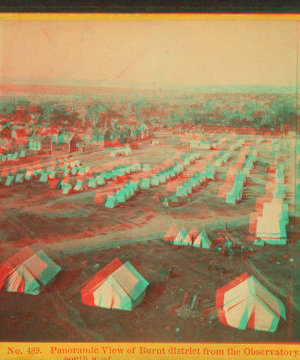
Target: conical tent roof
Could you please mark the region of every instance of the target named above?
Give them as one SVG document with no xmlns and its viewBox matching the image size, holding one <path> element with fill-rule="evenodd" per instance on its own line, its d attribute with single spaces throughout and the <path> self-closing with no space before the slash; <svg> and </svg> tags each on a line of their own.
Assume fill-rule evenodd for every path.
<svg viewBox="0 0 300 360">
<path fill-rule="evenodd" d="M 41 250 L 35 253 L 28 247 L 25 247 L 0 266 L 0 289 L 12 292 L 21 292 L 34 295 L 38 294 L 40 292 L 41 286 L 46 286 L 57 274 L 62 269 L 56 264 Z"/>
<path fill-rule="evenodd" d="M 165 233 L 164 239 L 165 241 L 169 241 L 173 242 L 174 241 L 176 237 L 179 232 L 179 230 L 176 224 L 174 222 L 170 227 L 166 234 Z"/>
<path fill-rule="evenodd" d="M 236 279 L 216 291 L 216 306 L 220 322 L 225 325 L 240 329 L 244 329 L 248 328 L 256 330 L 275 332 L 280 318 L 286 319 L 286 315 L 284 306 L 281 301 L 270 292 L 253 276 L 250 277 L 246 272 Z"/>
<path fill-rule="evenodd" d="M 88 305 L 101 307 L 111 309 L 130 310 L 141 301 L 148 283 L 136 269 L 128 261 L 124 264 L 117 258 L 92 277 L 90 281 L 85 284 L 81 291 L 82 302 Z"/>
<path fill-rule="evenodd" d="M 202 230 L 201 232 L 194 241 L 193 245 L 194 247 L 205 248 L 210 248 L 211 244 L 211 243 L 207 235 L 205 230 Z"/>
<path fill-rule="evenodd" d="M 174 241 L 174 245 L 182 245 L 182 243 L 186 237 L 187 236 L 187 232 L 183 226 L 178 233 Z"/>
<path fill-rule="evenodd" d="M 184 239 L 182 243 L 182 245 L 187 245 L 191 246 L 197 237 L 198 237 L 199 233 L 198 229 L 196 225 L 194 225 Z"/>
</svg>

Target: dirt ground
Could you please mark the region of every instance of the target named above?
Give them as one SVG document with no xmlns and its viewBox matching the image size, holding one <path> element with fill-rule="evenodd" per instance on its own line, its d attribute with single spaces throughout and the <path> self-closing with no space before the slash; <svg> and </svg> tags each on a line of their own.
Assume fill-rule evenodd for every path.
<svg viewBox="0 0 300 360">
<path fill-rule="evenodd" d="M 256 198 L 264 196 L 268 179 L 267 168 L 272 157 L 267 151 L 267 143 L 256 146 L 260 154 L 258 163 L 251 173 L 245 186 L 242 201 L 236 205 L 226 204 L 225 200 L 217 197 L 219 187 L 225 180 L 228 167 L 236 162 L 238 150 L 231 160 L 218 170 L 215 182 L 210 180 L 197 191 L 191 194 L 189 206 L 185 200 L 166 209 L 153 199 L 156 192 L 166 193 L 166 184 L 140 192 L 125 203 L 113 209 L 105 209 L 105 202 L 101 204 L 93 202 L 96 189 L 64 196 L 61 190 L 50 189 L 49 185 L 34 181 L 32 188 L 23 183 L 10 188 L 0 184 L 0 263 L 25 246 L 30 245 L 33 250 L 43 249 L 62 269 L 55 280 L 39 296 L 0 292 L 0 339 L 10 341 L 122 341 L 273 342 L 299 341 L 298 331 L 300 318 L 299 289 L 299 223 L 297 207 L 290 203 L 289 210 L 290 222 L 287 228 L 290 243 L 285 246 L 269 246 L 255 248 L 255 253 L 246 258 L 236 257 L 231 259 L 221 256 L 212 250 L 178 247 L 165 242 L 163 236 L 173 222 L 189 231 L 196 224 L 199 230 L 206 229 L 209 239 L 214 240 L 227 223 L 232 238 L 247 245 L 254 246 L 246 240 L 250 213 L 255 210 Z M 281 320 L 275 333 L 259 332 L 248 330 L 243 331 L 226 327 L 219 322 L 215 307 L 216 290 L 245 272 L 253 275 L 284 303 L 287 314 L 287 321 Z M 131 312 L 126 312 L 90 307 L 81 302 L 79 289 L 85 281 L 116 257 L 123 261 L 129 260 L 150 284 L 143 302 Z M 141 164 L 147 163 L 154 166 L 173 156 L 178 150 L 178 145 L 164 137 L 156 147 L 145 141 L 130 157 L 139 159 Z M 179 317 L 176 311 L 182 304 L 184 296 L 187 292 L 200 298 L 199 310 L 186 319 Z M 106 151 L 74 156 L 81 159 L 84 165 L 98 165 L 113 160 Z M 282 154 L 282 161 L 292 168 L 293 160 L 289 152 Z M 287 173 L 286 183 L 293 191 L 294 171 Z M 161 268 L 174 268 L 171 275 L 162 274 Z M 205 157 L 207 151 L 201 151 Z"/>
</svg>

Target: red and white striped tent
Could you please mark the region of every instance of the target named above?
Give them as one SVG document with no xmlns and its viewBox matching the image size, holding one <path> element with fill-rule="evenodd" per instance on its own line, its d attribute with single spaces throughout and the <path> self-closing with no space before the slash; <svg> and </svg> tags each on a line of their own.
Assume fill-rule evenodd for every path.
<svg viewBox="0 0 300 360">
<path fill-rule="evenodd" d="M 57 274 L 62 269 L 56 264 L 41 250 L 36 253 L 29 247 L 25 247 L 6 261 L 0 265 L 0 289 L 10 292 L 16 292 L 36 295 L 40 293 L 41 289 L 49 283 Z"/>
<path fill-rule="evenodd" d="M 243 330 L 247 328 L 257 330 L 273 332 L 277 329 L 280 318 L 286 319 L 285 309 L 283 303 L 264 287 L 254 276 L 249 276 L 246 272 L 226 285 L 217 290 L 216 297 L 216 306 L 220 322 L 225 325 Z"/>
<path fill-rule="evenodd" d="M 179 230 L 176 224 L 174 222 L 170 227 L 166 234 L 165 233 L 164 240 L 167 241 L 173 242 L 178 234 L 179 232 Z"/>
<path fill-rule="evenodd" d="M 87 305 L 111 309 L 125 310 L 130 311 L 141 302 L 145 295 L 145 290 L 149 284 L 135 268 L 131 265 L 129 261 L 123 264 L 117 257 L 114 260 L 91 278 L 83 287 L 81 291 L 82 302 Z"/>
</svg>

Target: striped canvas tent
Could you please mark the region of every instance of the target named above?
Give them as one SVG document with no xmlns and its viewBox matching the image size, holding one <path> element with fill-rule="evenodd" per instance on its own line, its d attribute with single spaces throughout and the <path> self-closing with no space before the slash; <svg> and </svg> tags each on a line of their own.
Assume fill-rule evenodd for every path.
<svg viewBox="0 0 300 360">
<path fill-rule="evenodd" d="M 183 242 L 187 235 L 187 232 L 183 226 L 178 233 L 175 239 L 174 240 L 174 245 L 182 245 Z"/>
<path fill-rule="evenodd" d="M 173 242 L 174 241 L 176 237 L 179 232 L 179 230 L 175 223 L 173 223 L 170 227 L 166 233 L 164 237 L 164 240 L 167 241 Z"/>
<path fill-rule="evenodd" d="M 199 233 L 197 226 L 196 225 L 191 228 L 191 229 L 184 239 L 182 243 L 182 245 L 192 246 L 197 237 L 198 237 Z"/>
<path fill-rule="evenodd" d="M 246 272 L 234 280 L 217 290 L 216 297 L 216 307 L 220 322 L 225 325 L 242 330 L 246 329 L 246 328 L 255 330 L 272 332 L 276 331 L 280 319 L 286 319 L 286 313 L 283 303 L 262 285 L 254 276 L 249 276 Z"/>
<path fill-rule="evenodd" d="M 36 253 L 32 251 L 29 247 L 25 247 L 2 264 L 0 266 L 0 289 L 10 292 L 17 292 L 35 295 L 39 294 L 42 288 L 44 287 L 57 275 L 61 268 L 56 264 L 41 250 Z"/>
<path fill-rule="evenodd" d="M 81 291 L 82 302 L 87 305 L 111 309 L 125 310 L 130 311 L 142 301 L 145 295 L 145 290 L 149 284 L 137 270 L 128 261 L 123 264 L 117 257 L 109 264 L 96 274 L 86 283 L 84 285 Z"/>
<path fill-rule="evenodd" d="M 211 245 L 211 243 L 207 235 L 205 230 L 202 230 L 200 234 L 198 235 L 194 241 L 193 246 L 194 247 L 204 248 L 209 249 Z"/>
</svg>

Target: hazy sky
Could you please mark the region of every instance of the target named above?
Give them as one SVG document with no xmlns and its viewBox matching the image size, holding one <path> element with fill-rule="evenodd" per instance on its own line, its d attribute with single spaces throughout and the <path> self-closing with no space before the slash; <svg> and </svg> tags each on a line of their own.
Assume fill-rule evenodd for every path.
<svg viewBox="0 0 300 360">
<path fill-rule="evenodd" d="M 282 86 L 295 85 L 296 71 L 296 53 L 297 33 L 296 22 L 286 21 L 186 21 L 43 21 L 26 21 L 1 21 L 0 26 L 0 40 L 1 52 L 0 56 L 1 76 L 7 81 L 25 82 L 33 84 L 42 82 L 59 84 L 72 83 L 76 85 L 115 85 L 133 82 L 153 84 L 162 88 L 165 84 L 194 85 L 275 85 Z"/>
</svg>

